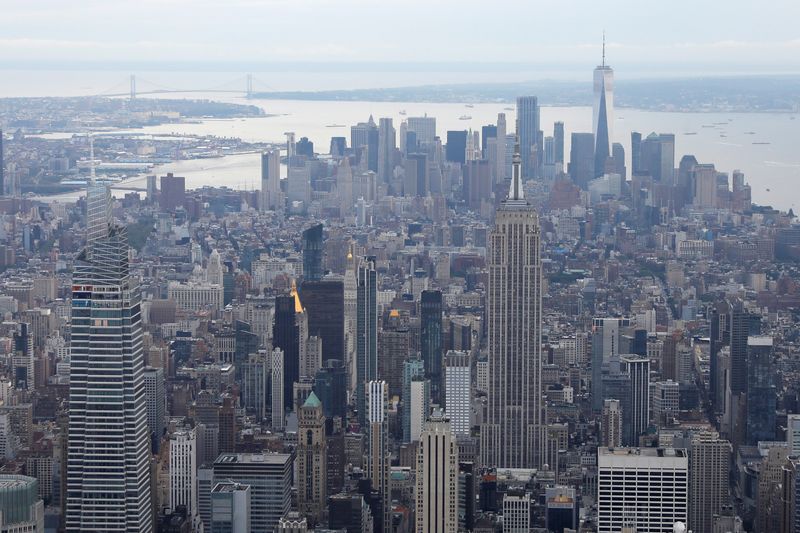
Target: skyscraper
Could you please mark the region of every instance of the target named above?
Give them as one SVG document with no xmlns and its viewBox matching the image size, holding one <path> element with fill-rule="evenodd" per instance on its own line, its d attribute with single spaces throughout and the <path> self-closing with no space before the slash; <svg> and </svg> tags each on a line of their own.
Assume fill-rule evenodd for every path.
<svg viewBox="0 0 800 533">
<path fill-rule="evenodd" d="M 502 183 L 507 179 L 508 175 L 506 159 L 506 146 L 507 128 L 506 117 L 504 113 L 499 113 L 497 120 L 497 130 L 496 137 L 497 141 L 496 148 L 496 162 L 497 166 L 495 176 L 495 183 Z"/>
<path fill-rule="evenodd" d="M 467 135 L 467 130 L 457 131 L 448 130 L 447 135 L 446 152 L 445 157 L 447 161 L 459 163 L 463 165 L 466 161 Z"/>
<path fill-rule="evenodd" d="M 564 156 L 565 138 L 564 127 L 564 123 L 560 121 L 554 123 L 554 134 L 553 136 L 554 140 L 555 164 L 562 163 L 562 170 L 565 161 Z"/>
<path fill-rule="evenodd" d="M 396 132 L 393 126 L 391 118 L 380 118 L 378 130 L 379 137 L 378 154 L 378 177 L 383 183 L 388 183 L 391 179 L 394 168 L 394 154 L 396 147 Z"/>
<path fill-rule="evenodd" d="M 174 212 L 176 208 L 185 206 L 185 177 L 174 176 L 172 173 L 168 173 L 160 178 L 160 187 L 161 191 L 159 199 L 159 206 L 161 211 L 168 213 Z"/>
<path fill-rule="evenodd" d="M 775 440 L 777 397 L 775 382 L 775 373 L 772 360 L 773 356 L 773 338 L 768 336 L 750 336 L 748 340 L 747 385 L 746 400 L 746 440 L 748 445 L 756 445 L 760 441 L 770 441 Z"/>
<path fill-rule="evenodd" d="M 619 448 L 611 449 L 602 447 L 598 449 L 597 502 L 597 532 L 602 533 L 618 533 L 626 526 L 634 526 L 636 533 L 661 533 L 671 531 L 676 521 L 686 522 L 688 514 L 689 485 L 688 458 L 685 449 L 657 448 Z M 630 511 L 635 509 L 633 517 Z"/>
<path fill-rule="evenodd" d="M 390 469 L 390 453 L 388 439 L 388 384 L 384 381 L 369 381 L 366 386 L 367 398 L 367 421 L 366 425 L 367 445 L 367 477 L 371 480 L 373 488 L 379 491 L 383 500 L 383 516 L 375 517 L 375 521 L 384 524 L 380 530 L 386 533 L 390 532 L 391 508 L 391 494 L 389 489 Z"/>
<path fill-rule="evenodd" d="M 436 135 L 436 121 L 435 117 L 422 116 L 424 117 L 409 117 L 407 120 L 407 131 L 415 133 L 418 146 L 421 150 L 425 151 L 433 146 Z"/>
<path fill-rule="evenodd" d="M 537 159 L 541 159 L 536 152 L 541 152 L 541 147 L 537 145 L 540 128 L 540 114 L 537 96 L 523 96 L 517 98 L 517 133 L 522 166 L 522 177 L 529 179 L 536 177 L 538 169 Z"/>
<path fill-rule="evenodd" d="M 374 259 L 365 257 L 358 269 L 357 280 L 357 310 L 356 383 L 356 394 L 359 423 L 363 426 L 367 421 L 365 399 L 367 383 L 377 378 L 378 367 L 377 350 L 377 274 L 375 267 Z"/>
<path fill-rule="evenodd" d="M 630 376 L 630 427 L 628 428 L 630 440 L 634 445 L 638 444 L 638 437 L 646 431 L 649 424 L 650 414 L 650 392 L 649 379 L 650 359 L 631 355 L 620 356 L 622 370 Z"/>
<path fill-rule="evenodd" d="M 327 469 L 326 463 L 327 451 L 325 432 L 325 419 L 321 402 L 312 391 L 299 411 L 298 418 L 299 427 L 298 434 L 297 459 L 297 498 L 299 511 L 304 514 L 312 525 L 318 523 L 322 518 L 326 503 Z"/>
<path fill-rule="evenodd" d="M 443 364 L 442 353 L 442 292 L 437 290 L 425 290 L 421 292 L 420 313 L 420 348 L 425 368 L 425 375 L 431 382 L 432 401 L 440 405 L 443 400 L 441 396 Z"/>
<path fill-rule="evenodd" d="M 4 154 L 4 141 L 3 132 L 0 128 L 0 196 L 5 196 L 5 177 Z"/>
<path fill-rule="evenodd" d="M 436 410 L 427 421 L 421 435 L 417 457 L 416 474 L 416 533 L 436 532 L 443 533 L 456 533 L 458 529 L 458 487 L 459 477 L 458 446 L 452 433 L 449 421 L 440 410 Z"/>
<path fill-rule="evenodd" d="M 489 274 L 488 279 L 486 312 L 488 333 L 489 367 L 489 384 L 487 418 L 481 433 L 482 464 L 506 468 L 540 468 L 543 454 L 543 409 L 541 387 L 541 289 L 542 271 L 540 249 L 540 229 L 537 211 L 524 199 L 522 184 L 519 153 L 514 156 L 512 182 L 507 200 L 497 209 L 495 225 L 491 233 L 487 256 Z"/>
<path fill-rule="evenodd" d="M 303 231 L 302 238 L 303 268 L 303 279 L 310 281 L 317 281 L 321 280 L 324 274 L 323 262 L 324 252 L 324 237 L 322 224 L 316 224 Z"/>
<path fill-rule="evenodd" d="M 282 349 L 283 355 L 283 364 L 282 368 L 283 380 L 283 386 L 284 408 L 289 410 L 293 408 L 292 392 L 294 383 L 298 381 L 300 376 L 301 341 L 304 345 L 305 340 L 301 339 L 300 324 L 304 312 L 297 293 L 294 289 L 290 295 L 276 297 L 273 333 L 273 347 Z"/>
<path fill-rule="evenodd" d="M 582 189 L 587 190 L 589 181 L 594 178 L 594 142 L 594 135 L 590 133 L 574 133 L 571 134 L 570 160 L 568 166 L 568 172 L 574 183 Z"/>
<path fill-rule="evenodd" d="M 615 448 L 621 446 L 622 416 L 620 404 L 620 400 L 614 399 L 605 399 L 602 412 L 601 431 L 601 445 L 610 448 Z"/>
<path fill-rule="evenodd" d="M 471 363 L 468 352 L 450 350 L 447 354 L 445 361 L 445 374 L 443 394 L 447 417 L 450 421 L 453 435 L 469 437 L 471 433 L 472 422 L 471 411 L 472 394 Z"/>
<path fill-rule="evenodd" d="M 283 207 L 283 195 L 280 185 L 280 150 L 271 150 L 261 154 L 261 195 L 259 205 L 260 211 L 279 210 Z"/>
<path fill-rule="evenodd" d="M 613 71 L 610 66 L 605 64 L 605 37 L 603 37 L 603 46 L 602 64 L 594 69 L 593 96 L 593 132 L 595 144 L 594 152 L 595 156 L 594 177 L 604 175 L 607 160 L 612 154 L 614 115 L 613 92 Z"/>
<path fill-rule="evenodd" d="M 129 273 L 127 228 L 110 225 L 110 207 L 90 209 L 87 219 L 87 248 L 77 257 L 73 273 L 72 296 L 70 385 L 65 524 L 68 532 L 96 531 L 149 532 L 153 527 L 150 485 L 149 444 L 145 393 L 139 285 Z M 92 203 L 99 187 L 93 184 L 87 192 Z M 107 191 L 98 197 L 111 198 Z"/>
<path fill-rule="evenodd" d="M 170 479 L 169 507 L 173 511 L 180 505 L 186 506 L 188 517 L 195 517 L 199 511 L 198 504 L 197 465 L 197 434 L 194 428 L 176 430 L 170 437 L 169 469 Z"/>
<path fill-rule="evenodd" d="M 688 528 L 697 533 L 712 533 L 713 518 L 714 514 L 721 514 L 722 509 L 730 504 L 729 485 L 729 472 L 732 449 L 729 441 L 721 439 L 717 433 L 700 433 L 692 438 L 689 463 L 690 485 L 689 519 Z"/>
</svg>

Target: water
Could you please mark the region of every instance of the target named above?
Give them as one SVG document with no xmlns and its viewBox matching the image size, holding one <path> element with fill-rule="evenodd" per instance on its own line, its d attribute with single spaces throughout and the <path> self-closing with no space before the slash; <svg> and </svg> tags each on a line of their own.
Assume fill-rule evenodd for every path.
<svg viewBox="0 0 800 533">
<path fill-rule="evenodd" d="M 729 173 L 735 169 L 742 170 L 751 186 L 754 202 L 784 209 L 795 208 L 800 200 L 800 153 L 797 149 L 800 132 L 800 118 L 793 120 L 793 115 L 765 113 L 674 113 L 617 108 L 613 139 L 625 147 L 630 172 L 630 131 L 676 133 L 676 167 L 683 154 L 692 154 L 702 163 L 714 163 L 718 170 Z M 427 115 L 437 118 L 437 133 L 444 139 L 448 129 L 479 129 L 483 125 L 495 123 L 498 112 L 506 112 L 508 125 L 512 130 L 516 114 L 507 103 L 466 105 L 453 103 L 326 102 L 277 100 L 248 100 L 231 93 L 206 93 L 187 96 L 258 105 L 273 116 L 226 120 L 210 120 L 188 124 L 169 124 L 137 130 L 147 134 L 179 133 L 236 137 L 253 142 L 283 142 L 285 131 L 294 131 L 298 139 L 304 135 L 314 142 L 317 153 L 328 153 L 331 136 L 345 136 L 349 140 L 349 126 L 368 118 L 391 117 L 397 129 L 404 116 Z M 513 82 L 531 78 L 530 73 L 439 73 L 273 72 L 264 74 L 271 89 L 301 89 L 305 90 L 413 85 L 424 79 L 436 83 L 497 80 L 498 75 Z M 127 90 L 126 74 L 121 72 L 86 73 L 37 71 L 6 71 L 1 96 L 58 94 L 75 95 Z M 189 189 L 205 185 L 224 185 L 239 189 L 260 188 L 260 167 L 258 154 L 242 154 L 211 160 L 181 161 L 155 168 L 154 173 L 173 172 L 186 177 Z M 587 107 L 542 107 L 541 123 L 546 135 L 552 134 L 552 123 L 557 120 L 564 121 L 566 136 L 565 154 L 568 160 L 570 132 L 591 131 L 591 110 Z M 144 73 L 165 87 L 208 87 L 218 81 L 218 90 L 242 88 L 245 80 L 230 80 L 236 73 L 181 73 L 177 78 L 161 73 Z M 143 176 L 129 180 L 132 186 L 143 187 L 145 180 Z M 75 194 L 58 196 L 74 200 Z M 471 116 L 470 120 L 458 120 L 463 115 Z M 53 80 L 61 80 L 61 84 L 53 85 Z M 160 95 L 174 98 L 182 95 Z"/>
</svg>

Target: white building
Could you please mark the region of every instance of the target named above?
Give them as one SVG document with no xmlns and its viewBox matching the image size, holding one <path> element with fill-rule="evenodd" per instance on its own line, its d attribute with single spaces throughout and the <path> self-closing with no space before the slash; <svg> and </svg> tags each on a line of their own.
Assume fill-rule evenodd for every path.
<svg viewBox="0 0 800 533">
<path fill-rule="evenodd" d="M 680 386 L 677 382 L 670 380 L 658 382 L 654 384 L 653 411 L 653 418 L 656 424 L 661 425 L 666 424 L 668 419 L 677 416 L 680 409 L 679 405 L 680 395 Z"/>
<path fill-rule="evenodd" d="M 624 525 L 634 527 L 637 533 L 661 533 L 671 531 L 674 523 L 678 521 L 686 523 L 688 516 L 689 490 L 688 457 L 685 449 L 659 448 L 598 448 L 598 476 L 597 483 L 598 533 L 618 533 Z"/>
<path fill-rule="evenodd" d="M 195 429 L 179 429 L 170 436 L 170 453 L 169 457 L 170 465 L 170 484 L 169 501 L 170 509 L 174 511 L 178 505 L 185 505 L 187 510 L 187 516 L 192 517 L 198 513 L 197 470 L 197 437 Z"/>
<path fill-rule="evenodd" d="M 183 310 L 196 311 L 207 309 L 219 310 L 223 308 L 224 299 L 223 286 L 214 284 L 189 282 L 189 283 L 170 282 L 168 286 L 168 298 L 175 301 L 178 307 Z"/>
<path fill-rule="evenodd" d="M 410 425 L 410 441 L 418 441 L 424 425 L 429 414 L 430 404 L 430 381 L 422 379 L 413 379 L 410 383 L 410 396 L 408 400 L 408 405 Z"/>
<path fill-rule="evenodd" d="M 471 387 L 471 371 L 469 353 L 450 350 L 447 354 L 445 360 L 445 397 L 446 415 L 450 422 L 453 434 L 457 436 L 469 436 L 472 424 L 471 407 L 472 392 Z"/>
<path fill-rule="evenodd" d="M 503 532 L 516 533 L 529 533 L 531 526 L 531 503 L 530 494 L 526 492 L 521 494 L 507 493 L 503 499 Z"/>
<path fill-rule="evenodd" d="M 440 410 L 435 410 L 434 414 L 429 418 L 421 435 L 417 457 L 416 480 L 416 533 L 436 532 L 445 533 L 456 533 L 458 529 L 458 446 L 452 433 L 450 423 Z"/>
<path fill-rule="evenodd" d="M 788 414 L 787 417 L 787 432 L 786 430 L 788 444 L 791 451 L 791 455 L 800 457 L 800 414 Z"/>
</svg>

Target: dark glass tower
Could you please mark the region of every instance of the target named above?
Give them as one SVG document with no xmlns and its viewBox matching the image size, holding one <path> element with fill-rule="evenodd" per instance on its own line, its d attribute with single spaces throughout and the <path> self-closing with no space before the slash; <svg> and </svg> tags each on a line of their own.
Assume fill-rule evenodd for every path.
<svg viewBox="0 0 800 533">
<path fill-rule="evenodd" d="M 344 349 L 344 283 L 342 279 L 331 276 L 319 281 L 304 281 L 300 288 L 300 297 L 308 317 L 308 336 L 319 336 L 322 341 L 322 356 L 323 362 L 332 359 L 345 360 Z"/>
<path fill-rule="evenodd" d="M 368 257 L 362 260 L 357 272 L 357 308 L 356 331 L 356 393 L 359 424 L 364 427 L 366 421 L 366 384 L 370 381 L 376 380 L 378 371 L 377 345 L 377 274 L 375 267 L 374 258 Z"/>
<path fill-rule="evenodd" d="M 467 131 L 447 131 L 446 160 L 450 162 L 456 162 L 463 165 L 466 160 Z"/>
<path fill-rule="evenodd" d="M 291 295 L 277 297 L 275 303 L 274 327 L 273 332 L 273 348 L 280 348 L 284 355 L 283 382 L 284 408 L 288 410 L 293 409 L 293 384 L 299 380 L 299 360 L 300 350 L 299 325 L 296 319 L 295 297 Z"/>
<path fill-rule="evenodd" d="M 303 264 L 304 272 L 304 280 L 311 281 L 317 281 L 321 280 L 324 274 L 323 264 L 324 248 L 323 224 L 317 224 L 305 230 L 302 236 Z"/>
<path fill-rule="evenodd" d="M 420 341 L 422 358 L 425 368 L 425 377 L 431 381 L 431 394 L 433 403 L 441 405 L 442 395 L 442 315 L 443 311 L 442 302 L 442 293 L 437 290 L 424 290 L 421 295 Z"/>
<path fill-rule="evenodd" d="M 533 155 L 533 149 L 537 144 L 540 128 L 540 112 L 538 104 L 538 100 L 536 96 L 525 96 L 517 98 L 517 134 L 519 141 L 519 147 L 522 165 L 522 178 L 529 179 L 535 177 L 536 173 L 536 161 Z"/>
</svg>

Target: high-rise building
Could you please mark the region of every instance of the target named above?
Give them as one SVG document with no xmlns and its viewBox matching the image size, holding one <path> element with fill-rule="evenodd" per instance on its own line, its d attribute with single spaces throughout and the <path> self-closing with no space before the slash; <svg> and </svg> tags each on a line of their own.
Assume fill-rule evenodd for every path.
<svg viewBox="0 0 800 533">
<path fill-rule="evenodd" d="M 390 452 L 388 438 L 388 384 L 384 381 L 369 381 L 366 385 L 367 418 L 365 428 L 368 441 L 367 446 L 367 466 L 366 470 L 367 478 L 371 480 L 373 486 L 380 494 L 383 500 L 383 516 L 375 517 L 376 523 L 380 521 L 382 525 L 381 531 L 390 532 L 391 516 L 390 470 Z"/>
<path fill-rule="evenodd" d="M 773 364 L 773 338 L 768 336 L 749 336 L 747 343 L 748 354 L 747 373 L 746 412 L 746 442 L 750 445 L 756 445 L 760 441 L 775 441 L 776 431 L 777 393 L 775 383 L 775 372 Z"/>
<path fill-rule="evenodd" d="M 490 158 L 488 157 L 488 140 L 491 138 L 497 139 L 497 126 L 489 124 L 481 127 L 480 137 L 481 143 L 481 156 L 486 159 Z"/>
<path fill-rule="evenodd" d="M 450 421 L 453 436 L 470 436 L 472 424 L 471 408 L 472 396 L 471 362 L 468 352 L 451 351 L 447 353 L 445 360 L 445 373 L 443 394 L 447 417 Z"/>
<path fill-rule="evenodd" d="M 622 438 L 622 414 L 619 400 L 615 399 L 604 399 L 604 404 L 602 412 L 601 431 L 601 445 L 610 448 L 616 448 L 621 446 Z"/>
<path fill-rule="evenodd" d="M 650 415 L 650 386 L 649 379 L 650 359 L 631 355 L 622 355 L 620 359 L 622 371 L 627 373 L 630 378 L 631 387 L 630 406 L 630 425 L 628 429 L 630 442 L 638 445 L 638 437 L 646 432 L 649 425 Z"/>
<path fill-rule="evenodd" d="M 261 154 L 261 193 L 259 207 L 262 212 L 270 210 L 281 210 L 284 206 L 283 194 L 281 190 L 280 181 L 280 150 L 271 150 Z"/>
<path fill-rule="evenodd" d="M 540 129 L 540 114 L 537 96 L 523 96 L 517 98 L 517 125 L 516 132 L 518 140 L 522 166 L 522 177 L 528 180 L 537 176 L 538 166 L 537 159 L 541 159 L 538 153 L 541 152 L 542 147 L 537 145 Z"/>
<path fill-rule="evenodd" d="M 418 196 L 423 197 L 427 195 L 429 187 L 428 155 L 424 153 L 410 153 L 406 158 L 404 166 L 404 173 L 403 196 L 409 197 Z"/>
<path fill-rule="evenodd" d="M 638 533 L 662 533 L 672 531 L 675 523 L 679 521 L 685 524 L 688 518 L 689 486 L 688 458 L 685 449 L 659 448 L 608 448 L 600 447 L 598 452 L 597 497 L 597 532 L 602 533 L 617 533 L 627 527 Z"/>
<path fill-rule="evenodd" d="M 531 497 L 530 493 L 523 490 L 515 489 L 507 493 L 503 498 L 502 508 L 503 522 L 503 532 L 518 533 L 525 533 L 530 531 L 532 523 L 531 518 Z"/>
<path fill-rule="evenodd" d="M 333 275 L 329 275 L 318 281 L 304 281 L 300 288 L 300 296 L 307 318 L 309 336 L 318 336 L 322 342 L 322 362 L 334 359 L 345 360 L 345 341 L 344 284 L 341 277 Z"/>
<path fill-rule="evenodd" d="M 554 142 L 554 158 L 556 164 L 561 163 L 563 168 L 565 161 L 564 157 L 565 143 L 564 123 L 559 121 L 554 123 L 554 132 L 553 136 Z"/>
<path fill-rule="evenodd" d="M 436 137 L 436 121 L 435 117 L 430 117 L 425 116 L 421 117 L 409 117 L 407 120 L 407 131 L 415 133 L 417 143 L 420 149 L 425 151 L 434 145 L 434 141 Z"/>
<path fill-rule="evenodd" d="M 580 524 L 578 500 L 576 496 L 576 489 L 563 486 L 547 487 L 545 494 L 546 502 L 546 524 L 548 531 L 563 531 L 566 529 L 578 530 Z"/>
<path fill-rule="evenodd" d="M 291 508 L 292 471 L 294 458 L 292 454 L 275 453 L 255 454 L 221 454 L 213 464 L 214 483 L 231 482 L 250 486 L 250 516 L 252 533 L 272 533 L 280 520 Z"/>
<path fill-rule="evenodd" d="M 310 524 L 317 524 L 322 519 L 326 504 L 327 468 L 327 449 L 325 431 L 325 419 L 321 402 L 312 391 L 300 409 L 298 415 L 297 476 L 297 504 L 301 513 L 307 517 Z"/>
<path fill-rule="evenodd" d="M 495 179 L 494 184 L 505 182 L 509 175 L 506 159 L 506 148 L 507 128 L 506 117 L 504 113 L 499 113 L 497 120 L 497 133 L 496 137 L 497 141 L 496 146 L 496 163 L 497 167 L 495 173 Z"/>
<path fill-rule="evenodd" d="M 593 134 L 587 133 L 571 133 L 571 139 L 570 160 L 568 166 L 568 172 L 574 183 L 582 189 L 588 189 L 588 184 L 594 177 L 594 138 Z"/>
<path fill-rule="evenodd" d="M 267 391 L 269 390 L 271 366 L 270 357 L 266 350 L 259 350 L 258 352 L 249 354 L 241 364 L 241 372 L 242 406 L 259 421 L 265 420 L 267 416 Z"/>
<path fill-rule="evenodd" d="M 655 180 L 667 184 L 672 184 L 675 162 L 675 138 L 674 134 L 658 134 L 652 133 L 638 143 L 638 153 L 637 157 L 639 164 L 638 168 L 634 165 L 634 171 L 639 174 L 646 174 L 651 176 Z M 636 148 L 634 144 L 633 150 L 636 154 Z"/>
<path fill-rule="evenodd" d="M 0 196 L 5 196 L 5 175 L 4 152 L 4 138 L 2 129 L 0 129 Z"/>
<path fill-rule="evenodd" d="M 595 168 L 594 177 L 602 176 L 605 172 L 607 160 L 612 156 L 614 116 L 613 85 L 614 74 L 611 67 L 605 64 L 605 41 L 603 47 L 603 60 L 601 65 L 595 68 L 593 88 L 594 95 L 593 102 L 593 132 L 595 143 Z"/>
<path fill-rule="evenodd" d="M 106 531 L 148 532 L 153 530 L 150 476 L 150 450 L 148 434 L 139 286 L 129 273 L 129 249 L 126 228 L 108 225 L 110 208 L 89 212 L 87 223 L 87 247 L 78 257 L 74 265 L 72 287 L 69 424 L 66 476 L 66 498 L 65 525 L 68 532 Z M 108 192 L 102 195 L 110 200 Z"/>
<path fill-rule="evenodd" d="M 378 128 L 370 114 L 368 121 L 351 126 L 351 147 L 354 151 L 356 155 L 356 162 L 360 163 L 363 155 L 367 157 L 366 165 L 367 170 L 374 172 L 378 172 L 378 151 L 379 135 Z"/>
<path fill-rule="evenodd" d="M 689 505 L 689 520 L 687 525 L 690 530 L 697 533 L 712 533 L 714 514 L 721 514 L 723 509 L 730 504 L 729 485 L 729 472 L 732 450 L 730 442 L 719 438 L 717 433 L 699 433 L 692 438 L 689 461 L 690 484 L 689 489 L 690 500 Z"/>
<path fill-rule="evenodd" d="M 336 531 L 347 531 L 347 533 L 369 533 L 373 532 L 373 518 L 370 513 L 370 509 L 361 494 L 341 493 L 329 497 L 328 504 L 329 527 Z"/>
<path fill-rule="evenodd" d="M 294 284 L 289 295 L 276 297 L 275 306 L 273 336 L 273 347 L 282 349 L 283 355 L 283 363 L 282 372 L 284 380 L 283 384 L 284 408 L 290 411 L 293 407 L 292 391 L 294 383 L 300 380 L 300 362 L 303 358 L 301 353 L 305 348 L 305 339 L 302 334 L 301 329 L 305 314 Z"/>
<path fill-rule="evenodd" d="M 144 368 L 144 379 L 145 401 L 147 404 L 147 423 L 148 435 L 154 445 L 155 449 L 158 449 L 158 444 L 166 428 L 167 402 L 167 392 L 164 380 L 164 368 L 154 368 L 149 366 Z"/>
<path fill-rule="evenodd" d="M 592 325 L 592 404 L 594 412 L 599 412 L 603 406 L 603 398 L 615 398 L 607 395 L 602 389 L 602 374 L 604 366 L 608 365 L 611 360 L 616 358 L 620 353 L 620 328 L 631 324 L 629 319 L 615 318 L 594 318 Z"/>
<path fill-rule="evenodd" d="M 170 437 L 169 470 L 169 504 L 170 510 L 175 511 L 179 505 L 186 507 L 188 517 L 195 517 L 199 511 L 198 503 L 197 460 L 197 434 L 194 428 L 177 429 Z"/>
<path fill-rule="evenodd" d="M 176 176 L 171 173 L 167 173 L 167 175 L 160 178 L 160 187 L 159 206 L 161 211 L 168 213 L 172 213 L 179 207 L 183 207 L 185 203 L 185 178 Z"/>
<path fill-rule="evenodd" d="M 420 348 L 423 362 L 425 366 L 425 375 L 431 382 L 432 401 L 438 404 L 442 403 L 442 373 L 443 369 L 442 348 L 442 317 L 443 311 L 441 290 L 422 290 L 420 304 Z"/>
<path fill-rule="evenodd" d="M 412 358 L 404 362 L 403 367 L 403 386 L 402 399 L 403 403 L 402 420 L 403 442 L 409 442 L 416 439 L 411 437 L 411 428 L 412 410 L 417 413 L 416 405 L 412 406 L 412 383 L 415 379 L 424 380 L 424 362 L 420 359 Z M 798 425 L 798 441 L 800 444 L 800 422 Z M 424 415 L 427 418 L 427 408 Z M 800 414 L 797 419 L 800 420 Z M 429 394 L 426 398 L 430 398 Z"/>
<path fill-rule="evenodd" d="M 364 425 L 366 421 L 367 406 L 365 402 L 366 386 L 368 382 L 376 379 L 378 374 L 377 341 L 377 322 L 378 318 L 377 303 L 377 274 L 373 258 L 364 258 L 358 269 L 357 277 L 356 362 L 356 394 L 359 424 Z"/>
<path fill-rule="evenodd" d="M 387 183 L 391 181 L 394 168 L 394 156 L 396 148 L 396 132 L 393 126 L 391 118 L 380 118 L 378 130 L 379 135 L 378 156 L 378 177 L 382 182 Z"/>
<path fill-rule="evenodd" d="M 787 426 L 786 435 L 788 446 L 792 456 L 800 457 L 800 414 L 787 414 Z"/>
<path fill-rule="evenodd" d="M 441 410 L 435 410 L 426 423 L 420 438 L 417 456 L 416 473 L 416 533 L 434 532 L 453 533 L 458 532 L 458 514 L 459 474 L 458 447 L 448 419 L 444 416 Z"/>
<path fill-rule="evenodd" d="M 285 426 L 285 383 L 284 372 L 285 356 L 282 349 L 275 347 L 271 354 L 270 388 L 271 394 L 271 425 L 274 430 L 282 430 Z"/>
<path fill-rule="evenodd" d="M 419 440 L 425 422 L 429 415 L 431 406 L 430 397 L 430 381 L 421 377 L 415 377 L 410 381 L 409 388 L 409 396 L 404 401 L 404 408 L 408 413 L 408 429 L 409 427 L 408 441 L 415 441 Z"/>
<path fill-rule="evenodd" d="M 466 160 L 467 138 L 467 130 L 458 131 L 448 130 L 447 135 L 445 158 L 447 161 L 456 163 L 465 164 Z"/>
<path fill-rule="evenodd" d="M 489 381 L 487 420 L 481 431 L 482 464 L 506 468 L 535 468 L 541 466 L 544 421 L 541 382 L 541 355 L 542 271 L 539 222 L 536 210 L 524 199 L 519 154 L 515 154 L 511 187 L 507 200 L 497 209 L 494 229 L 491 233 L 487 256 L 489 269 L 486 312 L 488 333 Z"/>
<path fill-rule="evenodd" d="M 324 364 L 322 368 L 316 373 L 313 390 L 316 395 L 322 404 L 324 417 L 328 419 L 339 418 L 345 421 L 347 412 L 347 391 L 348 381 L 347 372 L 345 367 L 341 360 L 333 359 L 328 359 Z"/>
<path fill-rule="evenodd" d="M 303 268 L 303 279 L 310 281 L 317 281 L 321 280 L 324 274 L 323 261 L 325 249 L 324 248 L 323 224 L 316 224 L 303 231 L 302 238 Z"/>
<path fill-rule="evenodd" d="M 9 474 L 1 474 L 0 479 L 0 531 L 11 533 L 45 533 L 44 503 L 38 494 L 39 481 L 33 477 Z"/>
<path fill-rule="evenodd" d="M 228 481 L 217 482 L 211 491 L 210 496 L 211 517 L 209 529 L 211 533 L 221 532 L 232 533 L 250 533 L 251 529 L 251 489 L 249 485 Z"/>
</svg>

